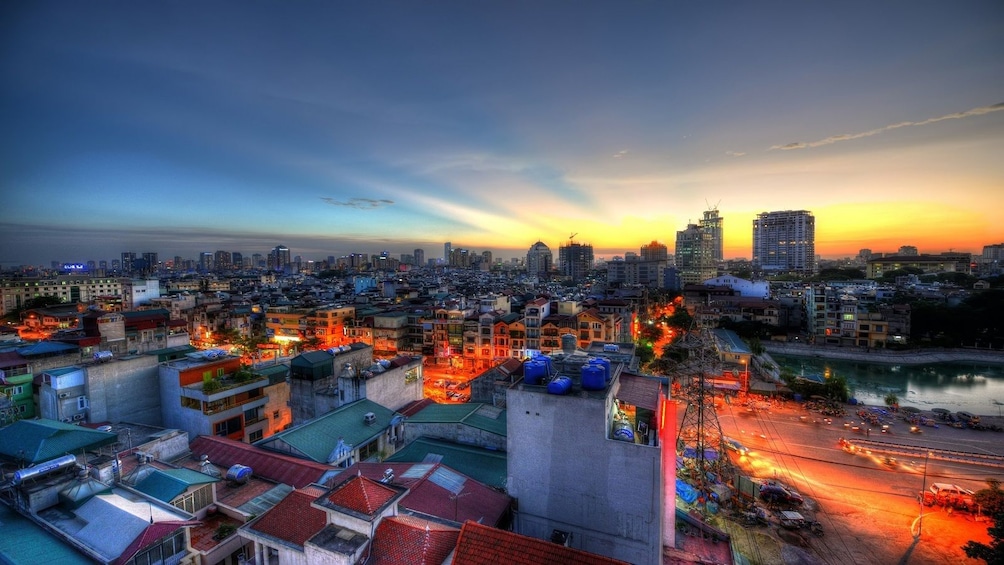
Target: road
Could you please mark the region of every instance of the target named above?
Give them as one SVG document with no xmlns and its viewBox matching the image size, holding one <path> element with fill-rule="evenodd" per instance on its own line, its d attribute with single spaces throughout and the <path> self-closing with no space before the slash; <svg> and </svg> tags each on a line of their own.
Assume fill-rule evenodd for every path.
<svg viewBox="0 0 1004 565">
<path fill-rule="evenodd" d="M 923 507 L 923 519 L 916 494 L 931 482 L 949 482 L 975 490 L 987 487 L 984 478 L 993 477 L 1004 480 L 1004 469 L 949 461 L 928 461 L 926 467 L 923 459 L 897 458 L 896 468 L 890 468 L 879 454 L 850 454 L 839 447 L 839 438 L 866 439 L 862 434 L 850 437 L 843 424 L 845 418 L 834 419 L 832 424 L 813 423 L 813 419 L 823 420 L 822 415 L 805 411 L 800 405 L 791 404 L 753 411 L 741 406 L 724 404 L 717 413 L 724 434 L 742 442 L 751 452 L 736 463 L 748 474 L 757 478 L 775 478 L 794 487 L 807 499 L 802 513 L 823 523 L 826 534 L 820 538 L 808 536 L 801 542 L 823 563 L 832 565 L 886 563 L 929 563 L 974 564 L 982 562 L 966 558 L 960 547 L 971 538 L 988 544 L 987 522 L 977 522 L 971 514 L 949 514 L 939 507 Z M 900 420 L 890 426 L 891 434 L 870 434 L 867 439 L 934 448 L 1004 455 L 1004 434 L 951 428 L 925 428 L 923 434 L 910 434 L 908 424 Z M 846 419 L 857 419 L 851 412 Z"/>
</svg>

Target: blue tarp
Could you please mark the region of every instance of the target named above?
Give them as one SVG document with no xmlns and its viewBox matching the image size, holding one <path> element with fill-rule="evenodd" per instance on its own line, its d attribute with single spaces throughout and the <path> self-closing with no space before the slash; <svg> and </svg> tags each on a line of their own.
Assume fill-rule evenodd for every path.
<svg viewBox="0 0 1004 565">
<path fill-rule="evenodd" d="M 680 479 L 676 479 L 676 493 L 685 503 L 693 503 L 698 497 L 698 493 L 692 486 Z"/>
</svg>

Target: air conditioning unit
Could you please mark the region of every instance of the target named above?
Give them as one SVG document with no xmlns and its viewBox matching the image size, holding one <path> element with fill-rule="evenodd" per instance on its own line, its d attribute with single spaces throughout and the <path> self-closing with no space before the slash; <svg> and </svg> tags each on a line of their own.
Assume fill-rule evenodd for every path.
<svg viewBox="0 0 1004 565">
<path fill-rule="evenodd" d="M 371 425 L 375 423 L 376 421 L 376 415 L 372 412 L 367 412 L 364 416 L 364 423 L 367 425 Z"/>
<path fill-rule="evenodd" d="M 72 419 L 75 421 L 79 421 L 84 419 L 85 418 L 85 414 L 82 413 L 74 415 Z"/>
<path fill-rule="evenodd" d="M 68 392 L 61 392 L 59 393 L 58 394 L 58 398 L 63 399 L 70 397 Z"/>
<path fill-rule="evenodd" d="M 73 421 L 72 420 L 71 418 L 63 418 L 62 417 L 61 422 L 65 423 L 69 423 Z"/>
</svg>

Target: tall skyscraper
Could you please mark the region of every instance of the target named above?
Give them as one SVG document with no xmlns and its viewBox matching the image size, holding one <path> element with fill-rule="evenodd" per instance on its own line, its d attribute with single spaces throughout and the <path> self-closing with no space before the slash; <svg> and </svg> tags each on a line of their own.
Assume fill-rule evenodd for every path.
<svg viewBox="0 0 1004 565">
<path fill-rule="evenodd" d="M 202 272 L 207 272 L 211 271 L 214 267 L 214 256 L 212 252 L 201 252 L 199 258 L 199 264 L 198 269 Z"/>
<path fill-rule="evenodd" d="M 425 265 L 425 259 L 424 250 L 416 248 L 413 253 L 415 265 L 421 267 Z"/>
<path fill-rule="evenodd" d="M 230 270 L 232 266 L 232 256 L 230 252 L 221 250 L 219 250 L 215 253 L 214 262 L 214 270 L 221 271 Z"/>
<path fill-rule="evenodd" d="M 536 241 L 527 252 L 526 263 L 527 273 L 533 275 L 546 275 L 551 271 L 553 262 L 552 252 L 547 245 L 540 241 Z"/>
<path fill-rule="evenodd" d="M 717 208 L 713 208 L 703 213 L 703 217 L 699 222 L 700 228 L 710 235 L 712 243 L 712 259 L 717 262 L 723 261 L 723 219 L 719 215 Z"/>
<path fill-rule="evenodd" d="M 584 280 L 593 267 L 594 258 L 593 247 L 588 244 L 584 244 L 576 243 L 570 240 L 567 246 L 565 245 L 559 247 L 559 267 L 562 275 L 569 277 L 574 282 L 578 282 Z"/>
<path fill-rule="evenodd" d="M 759 269 L 766 273 L 781 273 L 814 274 L 816 270 L 816 261 L 814 245 L 814 236 L 815 218 L 809 211 L 801 210 L 796 211 L 788 210 L 760 213 L 753 222 L 753 236 L 752 259 L 754 269 Z"/>
<path fill-rule="evenodd" d="M 714 258 L 714 243 L 713 234 L 697 224 L 689 224 L 685 230 L 678 231 L 676 235 L 675 256 L 675 263 L 680 276 L 680 282 L 684 284 L 699 284 L 717 276 L 717 268 L 718 262 Z"/>
<path fill-rule="evenodd" d="M 278 271 L 285 271 L 289 269 L 291 265 L 291 257 L 289 248 L 284 245 L 277 245 L 269 254 L 269 262 L 268 266 L 269 270 Z"/>
<path fill-rule="evenodd" d="M 444 242 L 444 263 L 449 265 L 452 252 L 452 246 L 451 242 Z"/>
<path fill-rule="evenodd" d="M 123 273 L 131 273 L 133 269 L 133 264 L 136 258 L 136 253 L 132 252 L 121 252 L 121 259 L 120 268 Z"/>
</svg>

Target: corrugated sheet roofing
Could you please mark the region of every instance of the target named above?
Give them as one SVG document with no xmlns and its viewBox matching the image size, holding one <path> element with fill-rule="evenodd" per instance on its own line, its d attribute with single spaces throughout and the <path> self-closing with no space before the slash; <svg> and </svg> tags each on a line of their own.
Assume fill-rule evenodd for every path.
<svg viewBox="0 0 1004 565">
<path fill-rule="evenodd" d="M 395 412 L 367 399 L 362 399 L 337 409 L 312 421 L 272 436 L 262 441 L 259 445 L 267 446 L 270 441 L 281 440 L 315 462 L 325 463 L 341 439 L 347 445 L 351 447 L 363 445 L 384 431 L 390 424 Z M 375 416 L 375 422 L 367 425 L 364 421 L 364 415 L 372 412 Z"/>
<path fill-rule="evenodd" d="M 41 419 L 39 420 L 20 420 L 5 427 L 0 435 L 0 454 L 10 460 L 21 461 L 31 465 L 51 460 L 66 454 L 77 454 L 83 451 L 95 450 L 106 445 L 111 445 L 119 440 L 116 432 L 104 432 L 51 420 Z"/>
</svg>

